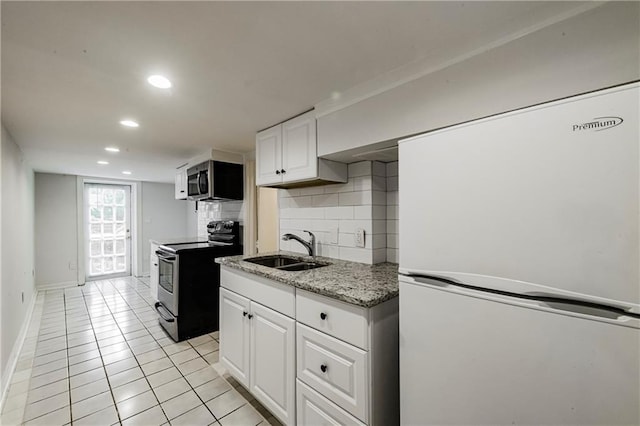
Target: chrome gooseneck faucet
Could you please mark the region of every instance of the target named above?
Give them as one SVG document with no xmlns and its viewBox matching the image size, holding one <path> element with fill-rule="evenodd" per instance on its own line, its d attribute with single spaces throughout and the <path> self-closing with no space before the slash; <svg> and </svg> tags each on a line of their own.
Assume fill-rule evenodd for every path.
<svg viewBox="0 0 640 426">
<path fill-rule="evenodd" d="M 305 232 L 309 234 L 311 238 L 308 242 L 304 240 L 300 237 L 291 233 L 287 233 L 282 236 L 282 240 L 287 241 L 291 239 L 295 240 L 301 243 L 308 251 L 309 255 L 315 257 L 315 236 L 312 232 L 304 230 L 303 232 Z"/>
</svg>

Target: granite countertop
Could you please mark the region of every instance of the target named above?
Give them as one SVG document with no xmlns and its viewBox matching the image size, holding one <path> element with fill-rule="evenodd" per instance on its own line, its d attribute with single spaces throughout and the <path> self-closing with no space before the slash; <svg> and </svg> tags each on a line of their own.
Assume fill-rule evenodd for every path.
<svg viewBox="0 0 640 426">
<path fill-rule="evenodd" d="M 398 296 L 398 265 L 393 263 L 383 263 L 371 265 L 318 256 L 314 258 L 291 252 L 280 251 L 246 256 L 237 256 L 217 258 L 216 262 L 225 266 L 260 276 L 352 304 L 364 307 L 371 307 Z M 284 255 L 294 257 L 304 261 L 310 261 L 330 264 L 327 266 L 304 271 L 284 271 L 244 261 L 246 259 L 271 255 Z"/>
</svg>

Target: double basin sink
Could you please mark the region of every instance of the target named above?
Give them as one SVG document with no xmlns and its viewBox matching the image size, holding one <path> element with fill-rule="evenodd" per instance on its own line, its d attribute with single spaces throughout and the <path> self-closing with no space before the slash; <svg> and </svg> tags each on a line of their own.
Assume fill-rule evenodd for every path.
<svg viewBox="0 0 640 426">
<path fill-rule="evenodd" d="M 301 271 L 319 268 L 320 267 L 328 266 L 330 264 L 317 262 L 308 261 L 289 256 L 281 255 L 271 255 L 269 256 L 264 256 L 244 259 L 244 261 L 280 270 L 285 271 Z"/>
</svg>

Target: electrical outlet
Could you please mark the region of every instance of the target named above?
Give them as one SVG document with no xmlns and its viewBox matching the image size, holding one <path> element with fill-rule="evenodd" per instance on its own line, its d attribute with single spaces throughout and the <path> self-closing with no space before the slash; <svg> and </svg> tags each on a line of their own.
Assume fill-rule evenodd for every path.
<svg viewBox="0 0 640 426">
<path fill-rule="evenodd" d="M 354 238 L 354 242 L 356 247 L 364 248 L 365 246 L 365 230 L 361 228 L 357 228 L 355 231 Z"/>
<path fill-rule="evenodd" d="M 328 243 L 330 244 L 334 244 L 334 245 L 338 244 L 338 237 L 339 229 L 338 227 L 334 227 L 329 230 L 329 234 Z"/>
</svg>

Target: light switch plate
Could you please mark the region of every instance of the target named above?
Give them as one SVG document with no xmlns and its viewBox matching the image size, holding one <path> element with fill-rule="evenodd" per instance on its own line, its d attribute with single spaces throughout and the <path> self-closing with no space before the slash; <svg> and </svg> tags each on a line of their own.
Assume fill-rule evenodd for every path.
<svg viewBox="0 0 640 426">
<path fill-rule="evenodd" d="M 364 248 L 365 246 L 365 230 L 361 228 L 357 228 L 355 231 L 354 238 L 354 242 L 356 247 Z"/>
</svg>

